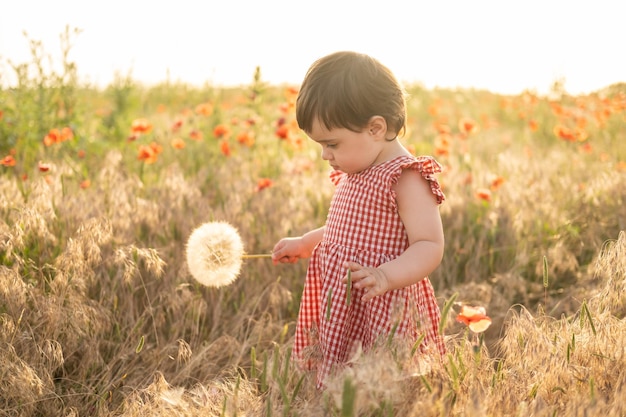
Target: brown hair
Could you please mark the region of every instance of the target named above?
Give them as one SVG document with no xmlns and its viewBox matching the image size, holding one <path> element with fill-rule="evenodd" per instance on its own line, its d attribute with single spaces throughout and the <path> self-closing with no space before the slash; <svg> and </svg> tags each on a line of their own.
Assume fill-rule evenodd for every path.
<svg viewBox="0 0 626 417">
<path fill-rule="evenodd" d="M 384 117 L 390 131 L 394 132 L 396 136 L 405 129 L 406 115 L 405 92 L 391 71 L 374 58 L 360 53 L 345 51 L 331 54 L 321 58 L 314 62 L 309 69 L 300 88 L 296 104 L 296 117 L 299 127 L 306 132 L 311 132 L 314 119 L 319 120 L 327 129 L 344 128 L 357 132 L 366 126 L 370 118 L 376 115 Z"/>
</svg>

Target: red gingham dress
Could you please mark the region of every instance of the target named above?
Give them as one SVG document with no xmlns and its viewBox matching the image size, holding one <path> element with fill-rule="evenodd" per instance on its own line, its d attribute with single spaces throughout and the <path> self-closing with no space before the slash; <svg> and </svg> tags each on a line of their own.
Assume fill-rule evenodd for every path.
<svg viewBox="0 0 626 417">
<path fill-rule="evenodd" d="M 408 287 L 391 291 L 366 302 L 361 302 L 362 290 L 352 289 L 350 303 L 347 302 L 346 285 L 342 280 L 347 272 L 341 265 L 346 261 L 355 261 L 366 267 L 375 267 L 394 259 L 405 251 L 409 244 L 403 224 L 397 210 L 397 205 L 392 187 L 404 169 L 416 169 L 428 181 L 438 205 L 446 198 L 433 174 L 441 172 L 441 166 L 431 157 L 400 156 L 357 173 L 348 174 L 338 171 L 331 172 L 331 179 L 337 186 L 330 205 L 324 236 L 314 250 L 309 262 L 296 329 L 293 352 L 294 358 L 306 369 L 317 371 L 317 387 L 322 388 L 326 377 L 336 368 L 347 362 L 359 347 L 366 351 L 374 345 L 378 337 L 388 335 L 396 324 L 395 334 L 414 342 L 423 334 L 422 351 L 445 353 L 445 346 L 438 330 L 440 314 L 432 285 L 427 277 Z"/>
</svg>

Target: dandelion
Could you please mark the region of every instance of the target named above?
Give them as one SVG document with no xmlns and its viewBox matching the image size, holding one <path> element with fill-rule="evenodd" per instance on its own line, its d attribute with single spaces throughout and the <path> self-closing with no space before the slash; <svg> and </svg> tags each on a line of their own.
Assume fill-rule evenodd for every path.
<svg viewBox="0 0 626 417">
<path fill-rule="evenodd" d="M 187 243 L 186 254 L 188 269 L 195 280 L 206 286 L 219 287 L 228 285 L 235 281 L 240 272 L 243 259 L 254 258 L 269 258 L 272 254 L 245 254 L 243 242 L 236 228 L 226 222 L 217 221 L 204 223 L 192 232 Z"/>
<path fill-rule="evenodd" d="M 463 323 L 469 327 L 469 329 L 475 333 L 479 333 L 483 332 L 488 329 L 491 324 L 491 319 L 486 315 L 486 311 L 484 307 L 475 307 L 463 305 L 460 312 L 457 316 L 456 321 Z"/>
<path fill-rule="evenodd" d="M 243 243 L 236 229 L 226 222 L 208 222 L 200 226 L 193 231 L 188 240 L 186 254 L 188 267 L 191 274 L 196 281 L 206 286 L 219 287 L 228 285 L 235 281 L 239 274 L 244 256 L 244 248 Z"/>
</svg>

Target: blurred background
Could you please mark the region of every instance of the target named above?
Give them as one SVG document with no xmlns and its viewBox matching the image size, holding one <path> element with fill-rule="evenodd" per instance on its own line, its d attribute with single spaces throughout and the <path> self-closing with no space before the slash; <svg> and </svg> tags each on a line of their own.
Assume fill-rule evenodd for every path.
<svg viewBox="0 0 626 417">
<path fill-rule="evenodd" d="M 10 85 L 11 65 L 30 60 L 28 38 L 41 41 L 46 52 L 60 54 L 59 35 L 67 26 L 81 30 L 71 51 L 70 60 L 77 63 L 81 79 L 94 85 L 107 86 L 118 73 L 148 84 L 171 80 L 197 85 L 236 86 L 250 83 L 257 65 L 261 68 L 263 79 L 271 83 L 299 83 L 312 60 L 336 50 L 351 49 L 373 55 L 392 69 L 403 82 L 420 83 L 427 88 L 477 88 L 505 94 L 517 94 L 527 89 L 541 94 L 549 91 L 554 82 L 561 82 L 570 94 L 585 94 L 625 80 L 626 57 L 623 53 L 623 18 L 626 5 L 618 0 L 583 1 L 542 0 L 516 1 L 478 0 L 414 1 L 388 0 L 384 2 L 254 0 L 153 2 L 112 0 L 104 2 L 74 0 L 44 1 L 25 0 L 5 4 L 0 19 L 0 81 Z"/>
</svg>

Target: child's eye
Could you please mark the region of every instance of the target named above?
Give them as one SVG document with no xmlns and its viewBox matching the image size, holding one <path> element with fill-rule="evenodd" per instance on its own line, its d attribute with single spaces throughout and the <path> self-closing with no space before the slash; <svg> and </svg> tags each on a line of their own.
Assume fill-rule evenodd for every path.
<svg viewBox="0 0 626 417">
<path fill-rule="evenodd" d="M 328 148 L 332 148 L 330 149 L 336 148 L 337 145 L 335 144 L 330 143 L 326 144 L 327 149 Z"/>
</svg>

